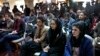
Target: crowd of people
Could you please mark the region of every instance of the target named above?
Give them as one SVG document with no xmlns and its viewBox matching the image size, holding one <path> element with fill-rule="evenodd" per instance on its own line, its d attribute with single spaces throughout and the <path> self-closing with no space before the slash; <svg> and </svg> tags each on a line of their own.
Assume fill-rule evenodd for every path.
<svg viewBox="0 0 100 56">
<path fill-rule="evenodd" d="M 95 52 L 95 48 L 93 44 L 93 40 L 97 37 L 100 37 L 100 11 L 98 11 L 99 7 L 99 4 L 93 4 L 91 5 L 87 4 L 88 6 L 85 8 L 78 8 L 76 5 L 76 8 L 70 7 L 65 4 L 67 3 L 62 3 L 60 8 L 58 8 L 57 4 L 53 3 L 49 4 L 37 3 L 34 9 L 30 9 L 26 4 L 25 6 L 24 13 L 18 10 L 17 5 L 15 5 L 12 11 L 13 12 L 9 12 L 9 8 L 8 10 L 7 8 L 5 12 L 2 8 L 0 15 L 0 55 L 4 52 L 9 56 L 13 56 L 13 52 L 14 46 L 12 46 L 12 41 L 15 40 L 22 38 L 24 34 L 25 31 L 26 33 L 25 39 L 26 38 L 28 37 L 32 40 L 23 40 L 26 42 L 18 47 L 21 47 L 17 50 L 19 50 L 18 54 L 20 55 L 18 56 L 34 56 L 34 53 L 39 52 L 40 52 L 40 56 L 92 56 L 96 55 Z M 90 8 L 94 8 L 95 9 L 90 9 Z M 27 25 L 30 24 L 32 25 Z"/>
</svg>

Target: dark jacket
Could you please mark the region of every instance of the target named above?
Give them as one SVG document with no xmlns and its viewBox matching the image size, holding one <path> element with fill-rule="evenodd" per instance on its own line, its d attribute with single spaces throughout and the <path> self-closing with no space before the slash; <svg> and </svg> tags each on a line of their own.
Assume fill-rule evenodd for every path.
<svg viewBox="0 0 100 56">
<path fill-rule="evenodd" d="M 25 16 L 29 16 L 31 11 L 30 12 L 30 8 L 26 7 L 24 10 Z"/>
<path fill-rule="evenodd" d="M 41 29 L 41 31 L 40 35 L 41 35 L 39 39 L 40 39 L 41 47 L 45 46 L 44 45 L 44 40 L 49 28 L 48 26 L 44 25 L 43 29 Z M 32 32 L 29 36 L 34 40 L 34 38 L 37 38 L 37 34 L 39 34 L 39 30 L 37 26 L 34 26 L 34 28 Z"/>
<path fill-rule="evenodd" d="M 12 11 L 14 14 L 18 12 L 20 12 L 17 7 L 16 4 L 13 9 L 12 10 Z"/>
<path fill-rule="evenodd" d="M 0 21 L 0 28 L 3 29 L 1 28 L 6 28 L 7 23 L 5 22 L 7 21 L 1 20 Z"/>
<path fill-rule="evenodd" d="M 79 56 L 93 56 L 93 48 L 92 41 L 89 37 L 85 36 L 84 37 L 81 42 L 79 49 Z M 65 49 L 64 56 L 72 56 L 72 46 L 73 48 L 72 43 L 71 38 L 66 44 Z"/>
<path fill-rule="evenodd" d="M 25 22 L 22 20 L 15 20 L 13 28 L 13 30 L 17 30 L 18 34 L 18 35 L 23 36 L 23 34 L 25 30 Z"/>
<path fill-rule="evenodd" d="M 55 56 L 59 56 L 57 55 L 62 56 L 63 56 L 65 43 L 66 41 L 66 37 L 64 33 L 62 31 L 58 34 L 57 35 L 54 31 L 54 33 L 50 33 L 50 28 L 49 30 L 46 37 L 45 42 L 46 40 L 45 44 L 46 46 L 49 45 L 50 47 L 49 52 L 47 52 L 51 55 L 50 56 L 54 55 Z M 53 34 L 53 35 L 52 36 L 52 34 Z M 56 35 L 56 36 L 55 37 L 55 35 Z"/>
</svg>

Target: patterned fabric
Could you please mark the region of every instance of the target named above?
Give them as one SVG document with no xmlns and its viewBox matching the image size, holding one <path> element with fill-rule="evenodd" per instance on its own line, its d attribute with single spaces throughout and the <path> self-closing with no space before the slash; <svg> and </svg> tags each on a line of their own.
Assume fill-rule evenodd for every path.
<svg viewBox="0 0 100 56">
<path fill-rule="evenodd" d="M 73 56 L 79 56 L 79 47 L 73 47 Z"/>
</svg>

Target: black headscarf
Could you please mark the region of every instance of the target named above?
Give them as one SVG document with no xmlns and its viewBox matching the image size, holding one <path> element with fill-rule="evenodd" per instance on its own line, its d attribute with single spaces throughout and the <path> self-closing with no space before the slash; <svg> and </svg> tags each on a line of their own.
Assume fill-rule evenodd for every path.
<svg viewBox="0 0 100 56">
<path fill-rule="evenodd" d="M 62 28 L 61 22 L 57 19 L 53 19 L 55 22 L 57 26 L 57 27 L 54 31 L 50 26 L 49 33 L 49 43 L 51 43 L 51 45 L 56 38 L 59 33 L 60 36 Z"/>
<path fill-rule="evenodd" d="M 72 35 L 71 41 L 72 39 L 72 46 L 75 47 L 79 47 L 81 44 L 82 39 L 83 39 L 86 32 L 86 26 L 84 22 L 85 21 L 80 21 L 73 24 L 73 26 L 77 27 L 80 31 L 79 38 L 77 39 Z"/>
</svg>

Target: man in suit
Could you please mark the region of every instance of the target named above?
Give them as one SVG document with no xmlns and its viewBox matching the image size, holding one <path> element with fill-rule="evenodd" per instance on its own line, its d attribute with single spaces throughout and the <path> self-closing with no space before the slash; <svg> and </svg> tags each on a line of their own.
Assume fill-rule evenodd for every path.
<svg viewBox="0 0 100 56">
<path fill-rule="evenodd" d="M 44 42 L 45 37 L 47 32 L 48 32 L 49 27 L 47 26 L 45 26 L 45 22 L 44 17 L 38 17 L 37 20 L 37 22 L 32 34 L 29 36 L 32 37 L 32 41 L 30 41 L 25 44 L 21 47 L 21 51 L 20 56 L 34 56 L 34 53 L 42 50 L 42 49 Z"/>
</svg>

